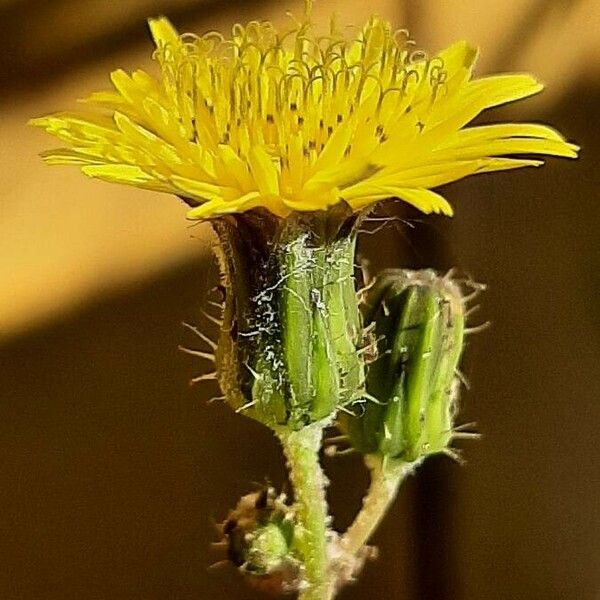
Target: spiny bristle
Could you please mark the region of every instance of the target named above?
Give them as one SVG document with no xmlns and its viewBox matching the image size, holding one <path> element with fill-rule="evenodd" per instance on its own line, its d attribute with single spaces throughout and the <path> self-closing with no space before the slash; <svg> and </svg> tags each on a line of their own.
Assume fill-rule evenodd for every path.
<svg viewBox="0 0 600 600">
<path fill-rule="evenodd" d="M 195 377 L 190 380 L 190 383 L 193 384 L 205 381 L 217 380 L 218 376 L 217 375 L 217 371 L 208 373 Z"/>
<path fill-rule="evenodd" d="M 213 563 L 206 568 L 209 570 L 213 570 L 220 569 L 226 567 L 230 565 L 230 561 L 228 560 L 223 560 Z"/>
<path fill-rule="evenodd" d="M 187 323 L 183 322 L 182 325 L 186 328 L 194 333 L 198 337 L 203 341 L 209 345 L 215 351 L 217 347 L 217 343 L 205 334 L 197 327 Z"/>
<path fill-rule="evenodd" d="M 464 424 L 456 426 L 453 429 L 454 432 L 459 432 L 463 431 L 467 429 L 471 429 L 477 426 L 477 423 L 473 421 L 473 422 L 464 423 Z"/>
<path fill-rule="evenodd" d="M 466 327 L 464 331 L 465 335 L 469 335 L 479 333 L 491 327 L 491 321 L 487 321 L 477 326 L 470 327 Z"/>
<path fill-rule="evenodd" d="M 388 402 L 383 402 L 374 396 L 365 391 L 361 391 L 359 396 L 357 396 L 354 400 L 358 402 L 365 400 L 374 404 L 381 406 L 386 406 Z"/>
<path fill-rule="evenodd" d="M 235 410 L 236 413 L 241 413 L 251 408 L 257 404 L 256 399 L 252 401 L 247 403 L 240 407 Z"/>
<path fill-rule="evenodd" d="M 470 383 L 468 379 L 464 373 L 457 367 L 454 371 L 455 374 L 458 379 L 464 386 L 467 390 L 470 390 Z"/>
<path fill-rule="evenodd" d="M 364 296 L 368 290 L 369 291 L 375 284 L 377 280 L 375 277 L 374 279 L 361 288 L 357 290 L 356 294 L 359 299 L 364 297 Z"/>
<path fill-rule="evenodd" d="M 345 434 L 326 438 L 324 440 L 324 445 L 335 444 L 341 443 L 344 442 L 348 442 L 349 438 L 349 436 Z"/>
<path fill-rule="evenodd" d="M 224 307 L 224 303 L 222 302 L 218 302 L 210 300 L 206 300 L 207 304 L 211 306 L 220 310 L 222 310 Z"/>
<path fill-rule="evenodd" d="M 468 309 L 464 314 L 465 318 L 467 318 L 471 316 L 475 313 L 481 309 L 481 305 L 477 304 L 479 305 L 475 305 Z"/>
<path fill-rule="evenodd" d="M 206 352 L 195 349 L 191 349 L 180 345 L 179 350 L 187 354 L 203 358 L 212 362 L 215 362 L 215 354 Z"/>
<path fill-rule="evenodd" d="M 201 312 L 202 314 L 206 319 L 220 327 L 223 325 L 223 320 L 218 318 L 203 310 Z"/>
<path fill-rule="evenodd" d="M 452 438 L 455 439 L 480 439 L 483 435 L 477 432 L 458 432 L 456 433 L 452 433 Z"/>
<path fill-rule="evenodd" d="M 226 396 L 225 395 L 221 395 L 219 396 L 214 396 L 210 398 L 207 402 L 209 404 L 211 404 L 218 401 L 224 401 L 226 400 Z"/>
<path fill-rule="evenodd" d="M 331 445 L 324 448 L 324 455 L 330 458 L 342 456 L 347 456 L 357 453 L 356 449 L 352 447 L 341 449 L 336 445 Z"/>
<path fill-rule="evenodd" d="M 460 450 L 452 448 L 446 447 L 441 452 L 462 466 L 466 464 L 466 460 L 462 456 Z"/>
</svg>

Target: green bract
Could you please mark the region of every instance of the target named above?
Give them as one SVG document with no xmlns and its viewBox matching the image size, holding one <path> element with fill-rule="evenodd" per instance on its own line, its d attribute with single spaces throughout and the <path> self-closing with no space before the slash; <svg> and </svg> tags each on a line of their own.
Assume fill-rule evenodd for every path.
<svg viewBox="0 0 600 600">
<path fill-rule="evenodd" d="M 233 407 L 273 428 L 284 427 L 295 431 L 311 423 L 332 417 L 340 407 L 346 406 L 361 398 L 364 384 L 363 362 L 358 350 L 363 337 L 354 279 L 355 218 L 352 214 L 333 210 L 323 214 L 297 215 L 278 221 L 265 215 L 254 221 L 251 214 L 219 219 L 212 223 L 220 239 L 220 258 L 225 294 L 224 319 L 216 355 L 217 372 L 225 398 Z"/>
<path fill-rule="evenodd" d="M 453 420 L 458 389 L 456 371 L 463 347 L 465 312 L 461 289 L 448 278 L 438 276 L 432 271 L 391 270 L 382 273 L 372 287 L 366 301 L 365 324 L 376 338 L 377 356 L 369 368 L 367 378 L 367 389 L 369 400 L 360 416 L 343 418 L 343 425 L 348 431 L 352 445 L 365 455 L 377 453 L 386 457 L 411 462 L 426 455 L 445 451 L 453 437 Z"/>
</svg>

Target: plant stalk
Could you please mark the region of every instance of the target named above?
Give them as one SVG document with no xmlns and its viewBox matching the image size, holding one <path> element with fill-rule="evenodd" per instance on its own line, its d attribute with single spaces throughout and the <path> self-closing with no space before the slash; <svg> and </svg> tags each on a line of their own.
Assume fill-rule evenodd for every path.
<svg viewBox="0 0 600 600">
<path fill-rule="evenodd" d="M 297 530 L 298 534 L 295 540 L 295 545 L 303 558 L 305 586 L 300 592 L 299 600 L 327 600 L 332 597 L 333 584 L 329 564 L 327 545 L 330 536 L 329 521 L 325 490 L 328 483 L 319 463 L 319 452 L 325 423 L 320 421 L 296 431 L 280 429 L 277 433 L 283 447 L 289 470 L 289 477 L 294 489 Z"/>
<path fill-rule="evenodd" d="M 408 462 L 397 460 L 387 460 L 378 455 L 365 455 L 365 462 L 371 474 L 371 481 L 369 489 L 363 500 L 363 506 L 352 524 L 343 536 L 341 542 L 341 547 L 344 557 L 348 560 L 353 560 L 369 540 L 379 525 L 396 496 L 401 483 L 408 475 L 412 473 L 420 461 Z"/>
</svg>

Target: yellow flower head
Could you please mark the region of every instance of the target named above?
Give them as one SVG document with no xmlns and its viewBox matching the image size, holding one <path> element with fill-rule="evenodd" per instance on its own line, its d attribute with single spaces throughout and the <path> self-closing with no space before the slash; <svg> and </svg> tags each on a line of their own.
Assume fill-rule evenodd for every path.
<svg viewBox="0 0 600 600">
<path fill-rule="evenodd" d="M 399 198 L 426 212 L 453 213 L 448 201 L 430 189 L 472 174 L 543 164 L 540 160 L 508 156 L 534 154 L 576 157 L 578 148 L 549 127 L 538 124 L 501 124 L 466 127 L 482 110 L 538 93 L 543 86 L 529 74 L 507 74 L 471 79 L 478 50 L 461 40 L 432 58 L 411 49 L 405 30 L 394 31 L 389 23 L 373 16 L 354 38 L 346 39 L 333 20 L 328 35 L 315 35 L 309 16 L 286 32 L 278 32 L 270 22 L 250 22 L 247 26 L 235 25 L 229 40 L 217 33 L 180 36 L 165 17 L 149 21 L 161 75 L 154 77 L 139 69 L 130 75 L 119 69 L 110 74 L 115 90 L 92 94 L 86 101 L 105 110 L 96 114 L 61 113 L 31 121 L 69 144 L 69 148 L 48 151 L 43 155 L 48 164 L 76 164 L 90 177 L 176 194 L 193 206 L 188 216 L 194 220 L 263 207 L 282 218 L 294 211 L 318 211 L 343 201 L 356 211 L 382 199 Z"/>
</svg>

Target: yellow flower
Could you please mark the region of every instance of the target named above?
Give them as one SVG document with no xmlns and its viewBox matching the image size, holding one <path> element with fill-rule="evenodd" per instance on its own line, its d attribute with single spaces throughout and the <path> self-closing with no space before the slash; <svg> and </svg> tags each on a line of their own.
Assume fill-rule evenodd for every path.
<svg viewBox="0 0 600 600">
<path fill-rule="evenodd" d="M 294 211 L 316 211 L 344 201 L 355 211 L 387 198 L 399 198 L 426 212 L 453 213 L 446 199 L 430 189 L 472 174 L 543 164 L 540 160 L 508 156 L 534 154 L 576 157 L 578 148 L 549 127 L 540 124 L 512 123 L 464 127 L 485 109 L 533 95 L 543 86 L 529 74 L 507 74 L 471 79 L 478 50 L 461 40 L 432 58 L 411 50 L 405 31 L 394 31 L 388 23 L 374 16 L 353 39 L 345 39 L 333 21 L 328 35 L 316 36 L 308 17 L 281 34 L 268 22 L 251 22 L 246 26 L 234 25 L 230 40 L 215 32 L 199 37 L 189 34 L 180 36 L 165 17 L 148 21 L 156 47 L 154 55 L 161 69 L 158 78 L 139 70 L 129 74 L 120 69 L 110 74 L 115 90 L 94 93 L 85 101 L 105 110 L 90 114 L 60 113 L 32 121 L 70 146 L 42 154 L 49 164 L 74 164 L 90 177 L 176 194 L 193 206 L 188 216 L 194 220 L 263 207 L 282 218 Z"/>
</svg>

